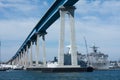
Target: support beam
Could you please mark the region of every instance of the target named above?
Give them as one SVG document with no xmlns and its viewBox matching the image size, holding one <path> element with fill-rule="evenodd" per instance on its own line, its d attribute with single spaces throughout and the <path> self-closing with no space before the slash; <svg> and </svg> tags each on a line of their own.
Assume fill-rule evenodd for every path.
<svg viewBox="0 0 120 80">
<path fill-rule="evenodd" d="M 17 65 L 19 65 L 19 54 L 17 57 Z"/>
<path fill-rule="evenodd" d="M 26 46 L 26 67 L 28 67 L 29 63 L 28 56 L 28 51 L 29 53 L 28 48 L 28 46 Z"/>
<path fill-rule="evenodd" d="M 36 66 L 39 66 L 39 59 L 38 61 L 39 55 L 39 34 L 37 34 L 36 43 Z"/>
<path fill-rule="evenodd" d="M 18 61 L 19 59 L 18 63 L 19 61 L 19 66 L 21 66 L 21 54 L 19 53 L 18 59 L 19 57 Z"/>
<path fill-rule="evenodd" d="M 45 40 L 45 34 L 47 33 L 43 33 L 42 36 L 42 41 L 43 53 L 43 65 L 46 66 L 46 53 Z"/>
<path fill-rule="evenodd" d="M 12 60 L 12 65 L 14 65 L 14 60 Z"/>
<path fill-rule="evenodd" d="M 72 65 L 75 66 L 79 65 L 77 63 L 77 55 L 76 44 L 75 40 L 76 42 L 75 37 L 75 28 L 74 17 L 74 13 L 75 7 L 74 6 L 70 8 L 69 11 L 69 15 L 68 13 L 70 20 L 70 30 L 71 38 L 70 42 L 71 46 L 71 60 L 72 58 L 71 62 L 72 60 Z"/>
<path fill-rule="evenodd" d="M 25 48 L 23 51 L 23 64 L 25 68 L 26 66 L 26 59 L 25 52 Z"/>
<path fill-rule="evenodd" d="M 18 58 L 19 56 L 19 65 L 21 65 L 21 54 L 20 52 Z"/>
<path fill-rule="evenodd" d="M 31 42 L 30 45 L 31 43 L 30 48 L 30 66 L 33 66 L 33 62 L 32 53 L 32 47 L 33 49 L 32 45 L 33 47 L 32 40 Z"/>
<path fill-rule="evenodd" d="M 21 65 L 24 66 L 23 57 L 23 51 L 21 51 Z"/>
<path fill-rule="evenodd" d="M 60 34 L 59 43 L 58 56 L 58 64 L 59 66 L 63 66 L 64 64 L 64 42 L 65 28 L 65 11 L 62 10 L 62 8 L 60 8 Z"/>
<path fill-rule="evenodd" d="M 16 65 L 16 57 L 14 60 L 14 65 Z"/>
</svg>

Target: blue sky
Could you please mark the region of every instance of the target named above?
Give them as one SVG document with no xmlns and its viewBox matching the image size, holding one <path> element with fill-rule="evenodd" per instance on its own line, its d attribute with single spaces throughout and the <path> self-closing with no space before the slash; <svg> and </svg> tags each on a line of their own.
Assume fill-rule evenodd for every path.
<svg viewBox="0 0 120 80">
<path fill-rule="evenodd" d="M 79 0 L 75 5 L 77 9 L 76 9 L 75 14 L 75 18 L 76 38 L 76 42 L 78 51 L 84 54 L 85 54 L 86 51 L 83 37 L 85 36 L 87 40 L 88 46 L 91 47 L 94 43 L 99 47 L 99 51 L 109 55 L 109 59 L 116 60 L 120 59 L 120 1 L 118 0 Z M 55 0 L 0 0 L 0 38 L 2 42 L 2 60 L 5 61 L 9 60 L 16 52 L 19 48 L 28 35 L 51 5 Z M 54 24 L 50 26 L 51 27 L 47 30 L 48 34 L 46 36 L 46 45 L 47 59 L 49 60 L 53 58 L 55 56 L 57 56 L 58 50 L 58 45 L 60 21 L 59 22 L 59 18 Z M 70 40 L 69 37 L 69 24 L 67 16 L 66 17 L 66 31 L 65 46 L 69 45 Z M 42 54 L 42 50 L 40 46 L 40 54 L 41 52 Z M 65 53 L 67 51 L 66 47 L 65 49 Z M 91 52 L 91 49 L 89 48 L 89 52 Z M 40 40 L 40 44 L 41 46 L 41 38 Z"/>
</svg>

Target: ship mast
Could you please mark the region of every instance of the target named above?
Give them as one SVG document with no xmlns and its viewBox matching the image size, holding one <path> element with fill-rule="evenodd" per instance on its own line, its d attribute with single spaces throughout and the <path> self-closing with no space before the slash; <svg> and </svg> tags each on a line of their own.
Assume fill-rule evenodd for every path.
<svg viewBox="0 0 120 80">
<path fill-rule="evenodd" d="M 86 38 L 84 37 L 85 42 L 86 52 L 88 55 L 88 48 Z"/>
<path fill-rule="evenodd" d="M 88 62 L 88 66 L 90 66 L 90 62 L 88 50 L 87 42 L 85 36 L 84 38 L 85 44 L 87 56 Z"/>
<path fill-rule="evenodd" d="M 96 47 L 95 45 L 92 47 L 90 48 L 92 48 L 94 53 L 97 53 L 97 49 L 100 47 Z"/>
</svg>

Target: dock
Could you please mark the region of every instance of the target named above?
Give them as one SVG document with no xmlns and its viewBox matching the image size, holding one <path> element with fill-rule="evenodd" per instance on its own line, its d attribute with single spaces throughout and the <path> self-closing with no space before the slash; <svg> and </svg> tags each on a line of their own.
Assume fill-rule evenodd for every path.
<svg viewBox="0 0 120 80">
<path fill-rule="evenodd" d="M 66 66 L 62 67 L 34 67 L 26 68 L 26 70 L 31 71 L 35 71 L 48 72 L 93 72 L 93 68 L 91 67 L 87 67 L 83 68 L 79 67 L 69 67 Z"/>
</svg>

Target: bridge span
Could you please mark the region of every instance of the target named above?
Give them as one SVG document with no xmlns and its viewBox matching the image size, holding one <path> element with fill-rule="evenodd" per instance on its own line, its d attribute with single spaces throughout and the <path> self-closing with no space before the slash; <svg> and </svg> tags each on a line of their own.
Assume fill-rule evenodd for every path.
<svg viewBox="0 0 120 80">
<path fill-rule="evenodd" d="M 70 28 L 71 32 L 70 30 L 71 37 L 70 41 L 71 47 L 71 62 L 72 66 L 77 66 L 77 52 L 75 46 L 76 46 L 75 43 L 75 34 L 74 17 L 74 10 L 76 9 L 74 5 L 78 0 L 55 0 L 55 1 L 49 9 L 45 14 L 40 20 L 38 23 L 33 29 L 24 42 L 13 57 L 8 61 L 8 64 L 17 65 L 23 66 L 27 68 L 28 67 L 33 66 L 33 55 L 32 57 L 33 51 L 33 45 L 35 42 L 36 51 L 36 55 L 35 59 L 36 57 L 35 65 L 36 67 L 40 66 L 39 59 L 39 40 L 41 37 L 42 41 L 43 53 L 43 57 L 42 66 L 47 66 L 46 61 L 47 63 L 46 58 L 46 53 L 45 40 L 45 36 L 47 33 L 46 31 L 50 26 L 51 25 L 60 17 L 60 37 L 59 41 L 58 58 L 58 65 L 60 66 L 64 66 L 64 44 L 65 22 L 65 14 L 68 14 L 69 16 L 70 24 Z"/>
</svg>

